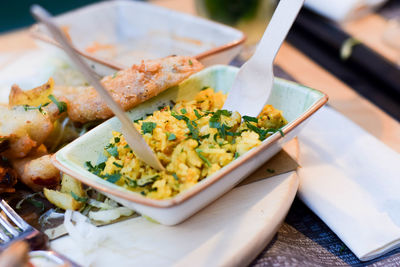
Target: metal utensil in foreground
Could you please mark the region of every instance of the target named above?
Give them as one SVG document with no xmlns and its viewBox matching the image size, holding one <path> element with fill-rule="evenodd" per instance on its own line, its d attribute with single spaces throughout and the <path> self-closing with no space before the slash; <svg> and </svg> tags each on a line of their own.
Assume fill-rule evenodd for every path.
<svg viewBox="0 0 400 267">
<path fill-rule="evenodd" d="M 51 15 L 43 8 L 37 5 L 33 5 L 31 8 L 31 12 L 35 18 L 37 20 L 43 23 L 48 29 L 55 39 L 55 40 L 59 42 L 76 66 L 88 81 L 96 90 L 109 107 L 122 123 L 122 132 L 129 146 L 133 150 L 137 157 L 147 164 L 156 169 L 162 171 L 164 168 L 152 150 L 141 135 L 134 126 L 133 123 L 118 104 L 113 99 L 109 93 L 95 77 L 94 73 L 90 68 L 80 57 L 74 50 L 65 36 L 61 31 L 54 23 L 51 18 Z"/>
<path fill-rule="evenodd" d="M 274 77 L 273 72 L 273 63 L 276 55 L 303 4 L 304 0 L 281 0 L 278 5 L 259 44 L 254 54 L 240 69 L 229 92 L 227 99 L 224 104 L 223 109 L 234 111 L 238 111 L 241 115 L 257 116 L 267 102 L 270 95 L 273 84 Z"/>
<path fill-rule="evenodd" d="M 4 200 L 0 199 L 0 208 L 3 213 L 0 213 L 0 252 L 6 248 L 15 241 L 19 240 L 23 240 L 27 241 L 32 249 L 47 249 L 48 245 L 48 237 L 24 221 Z M 40 250 L 32 252 L 32 256 L 40 255 L 59 264 L 62 264 L 66 266 L 79 267 L 79 265 L 62 255 L 54 251 L 48 250 L 49 251 Z"/>
</svg>

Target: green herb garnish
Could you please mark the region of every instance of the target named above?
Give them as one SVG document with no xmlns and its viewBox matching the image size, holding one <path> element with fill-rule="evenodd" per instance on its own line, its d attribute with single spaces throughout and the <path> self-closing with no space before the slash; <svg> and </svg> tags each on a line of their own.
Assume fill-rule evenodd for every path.
<svg viewBox="0 0 400 267">
<path fill-rule="evenodd" d="M 156 123 L 152 122 L 143 122 L 141 127 L 143 134 L 149 133 L 152 134 L 154 129 L 156 128 Z"/>
<path fill-rule="evenodd" d="M 176 135 L 173 133 L 166 132 L 168 142 L 169 141 L 177 140 L 176 139 Z"/>
<path fill-rule="evenodd" d="M 81 197 L 77 195 L 73 192 L 71 191 L 70 193 L 73 198 L 77 201 L 80 202 L 85 203 L 89 200 L 88 199 L 87 197 Z"/>
<path fill-rule="evenodd" d="M 258 118 L 249 116 L 244 116 L 242 117 L 245 122 L 253 122 L 258 123 Z"/>
<path fill-rule="evenodd" d="M 195 117 L 196 115 L 197 119 L 199 119 L 203 117 L 204 115 L 203 116 L 199 114 L 198 110 L 196 109 L 194 109 Z"/>
<path fill-rule="evenodd" d="M 279 130 L 271 128 L 269 129 L 262 129 L 250 123 L 246 123 L 247 127 L 252 131 L 256 132 L 259 136 L 259 140 L 263 141 L 264 140 L 266 139 L 267 135 L 272 134 L 276 132 L 280 132 L 281 135 L 284 136 L 283 132 L 279 129 Z"/>
<path fill-rule="evenodd" d="M 119 181 L 122 175 L 119 173 L 114 173 L 116 174 L 113 174 L 109 175 L 111 174 L 104 175 L 104 177 L 108 182 L 115 183 Z"/>
<path fill-rule="evenodd" d="M 141 187 L 143 187 L 152 183 L 160 176 L 158 175 L 154 175 L 156 176 L 148 177 L 144 177 L 138 180 L 137 181 L 137 185 Z"/>
<path fill-rule="evenodd" d="M 115 162 L 113 162 L 113 166 L 114 165 L 119 168 L 123 168 L 123 166 Z"/>
<path fill-rule="evenodd" d="M 199 139 L 199 130 L 196 128 L 197 124 L 193 121 L 192 121 L 187 117 L 183 115 L 179 115 L 174 112 L 171 112 L 171 115 L 177 119 L 180 120 L 184 120 L 186 123 L 189 130 L 189 133 L 190 137 L 198 141 Z"/>
<path fill-rule="evenodd" d="M 182 114 L 186 114 L 187 112 L 188 111 L 184 108 L 182 108 L 181 111 Z"/>
<path fill-rule="evenodd" d="M 192 59 L 189 59 L 188 62 L 191 67 L 193 64 L 194 63 L 190 60 Z"/>
<path fill-rule="evenodd" d="M 115 158 L 119 156 L 119 155 L 117 147 L 113 146 L 112 147 L 106 148 L 106 150 L 111 156 L 115 157 Z"/>
<path fill-rule="evenodd" d="M 200 158 L 201 159 L 206 163 L 208 167 L 211 167 L 211 164 L 207 158 L 203 155 L 202 154 L 203 151 L 202 150 L 197 148 L 196 150 L 195 148 L 195 151 L 198 155 Z"/>
<path fill-rule="evenodd" d="M 100 172 L 104 170 L 106 164 L 105 163 L 105 162 L 100 163 L 97 165 L 93 166 L 91 162 L 90 161 L 86 161 L 88 162 L 85 162 L 85 166 L 87 167 L 88 171 L 94 174 L 99 175 L 100 175 Z"/>
<path fill-rule="evenodd" d="M 50 104 L 49 101 L 48 103 L 42 104 L 38 105 L 40 106 L 35 107 L 27 105 L 23 105 L 24 110 L 26 111 L 30 110 L 34 110 L 37 109 L 40 113 L 45 114 L 47 113 L 41 108 L 45 107 Z"/>
<path fill-rule="evenodd" d="M 57 100 L 52 94 L 47 97 L 58 107 L 59 113 L 63 113 L 63 112 L 67 111 L 67 104 L 65 102 L 61 101 L 57 101 Z"/>
<path fill-rule="evenodd" d="M 177 182 L 179 179 L 176 173 L 173 173 L 172 175 Z"/>
</svg>

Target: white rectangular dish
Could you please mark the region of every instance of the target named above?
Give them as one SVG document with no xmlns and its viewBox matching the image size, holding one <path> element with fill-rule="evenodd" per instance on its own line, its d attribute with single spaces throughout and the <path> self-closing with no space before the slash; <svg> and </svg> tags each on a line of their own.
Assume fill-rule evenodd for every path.
<svg viewBox="0 0 400 267">
<path fill-rule="evenodd" d="M 124 68 L 148 59 L 156 59 L 176 54 L 181 55 L 194 56 L 207 66 L 215 64 L 228 64 L 239 52 L 246 37 L 242 32 L 231 27 L 198 17 L 182 13 L 146 3 L 135 1 L 106 1 L 88 6 L 54 17 L 57 24 L 65 29 L 78 52 L 86 58 L 97 68 L 102 68 L 98 62 L 112 68 Z M 51 37 L 43 25 L 35 24 L 30 31 L 33 37 L 46 43 L 59 46 L 57 42 Z"/>
<path fill-rule="evenodd" d="M 221 169 L 182 193 L 170 199 L 160 200 L 149 199 L 139 194 L 113 184 L 89 172 L 84 166 L 86 161 L 96 162 L 102 153 L 104 147 L 112 136 L 112 130 L 119 131 L 121 126 L 119 120 L 112 118 L 92 130 L 60 150 L 53 157 L 53 162 L 60 170 L 80 180 L 84 183 L 95 188 L 124 205 L 135 210 L 141 214 L 147 216 L 160 223 L 167 225 L 173 225 L 181 222 L 201 209 L 231 189 L 243 179 L 254 171 L 281 149 L 282 145 L 296 136 L 308 118 L 327 102 L 327 96 L 321 92 L 298 84 L 280 79 L 275 79 L 274 87 L 268 102 L 278 109 L 283 111 L 284 117 L 288 120 L 288 124 L 282 128 L 283 136 L 278 132 L 267 138 L 259 145 Z M 218 91 L 227 93 L 232 84 L 238 69 L 230 66 L 217 65 L 206 69 L 192 76 L 178 86 L 169 89 L 157 96 L 145 102 L 128 112 L 129 117 L 133 120 L 140 118 L 147 114 L 151 113 L 163 104 L 167 104 L 172 100 L 191 99 L 205 86 L 211 87 Z"/>
</svg>

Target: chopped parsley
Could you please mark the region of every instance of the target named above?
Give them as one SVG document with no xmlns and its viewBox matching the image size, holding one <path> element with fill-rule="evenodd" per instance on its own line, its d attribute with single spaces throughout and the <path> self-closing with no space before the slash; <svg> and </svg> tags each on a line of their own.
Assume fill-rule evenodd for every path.
<svg viewBox="0 0 400 267">
<path fill-rule="evenodd" d="M 203 151 L 201 149 L 197 148 L 196 150 L 195 148 L 195 151 L 198 155 L 200 158 L 200 159 L 204 161 L 208 167 L 211 167 L 211 164 L 209 160 L 203 155 L 202 154 Z"/>
<path fill-rule="evenodd" d="M 196 122 L 190 120 L 187 116 L 181 115 L 176 114 L 175 112 L 171 112 L 171 115 L 177 119 L 180 120 L 184 120 L 186 123 L 189 130 L 189 136 L 194 139 L 198 141 L 199 141 L 199 130 L 195 127 L 197 126 Z"/>
<path fill-rule="evenodd" d="M 266 139 L 267 135 L 272 134 L 279 131 L 280 132 L 282 136 L 284 136 L 283 132 L 279 129 L 279 130 L 271 128 L 269 129 L 262 129 L 252 124 L 247 122 L 246 124 L 248 128 L 252 131 L 256 132 L 259 136 L 259 140 L 263 141 L 264 140 Z"/>
<path fill-rule="evenodd" d="M 114 165 L 119 168 L 123 168 L 123 166 L 115 162 L 113 162 L 113 166 Z"/>
<path fill-rule="evenodd" d="M 81 197 L 77 195 L 73 192 L 71 191 L 70 193 L 73 198 L 77 201 L 80 202 L 85 203 L 89 200 L 88 199 L 87 197 Z"/>
<path fill-rule="evenodd" d="M 31 110 L 35 110 L 37 109 L 40 113 L 45 114 L 47 113 L 41 108 L 45 107 L 51 103 L 49 101 L 48 103 L 42 104 L 40 104 L 40 105 L 36 107 L 27 105 L 23 105 L 24 110 L 26 111 Z"/>
<path fill-rule="evenodd" d="M 153 122 L 143 122 L 141 127 L 143 134 L 149 133 L 152 134 L 154 129 L 155 129 L 157 124 Z"/>
<path fill-rule="evenodd" d="M 181 111 L 182 114 L 186 114 L 187 112 L 188 111 L 184 108 L 182 108 Z"/>
<path fill-rule="evenodd" d="M 115 157 L 115 158 L 119 156 L 118 150 L 117 147 L 113 146 L 109 147 L 105 149 L 111 156 Z"/>
<path fill-rule="evenodd" d="M 189 58 L 188 62 L 191 67 L 193 64 L 192 60 L 190 59 Z"/>
<path fill-rule="evenodd" d="M 89 172 L 90 172 L 96 175 L 100 175 L 101 171 L 103 171 L 105 167 L 105 162 L 100 163 L 97 165 L 93 166 L 91 162 L 89 161 L 85 162 L 85 165 Z"/>
<path fill-rule="evenodd" d="M 158 175 L 154 175 L 156 176 L 147 177 L 143 177 L 138 180 L 137 181 L 137 185 L 141 187 L 143 187 L 152 183 L 158 178 L 161 176 Z"/>
<path fill-rule="evenodd" d="M 197 119 L 199 119 L 203 117 L 204 116 L 206 115 L 201 116 L 203 115 L 200 115 L 197 109 L 194 109 L 195 117 L 196 115 Z"/>
<path fill-rule="evenodd" d="M 104 175 L 104 177 L 108 182 L 115 183 L 119 181 L 122 175 L 120 173 L 116 173 L 114 174 L 110 174 Z"/>
<path fill-rule="evenodd" d="M 242 117 L 245 122 L 253 122 L 258 123 L 258 118 L 249 116 L 244 116 Z"/>
<path fill-rule="evenodd" d="M 173 173 L 172 175 L 176 181 L 179 181 L 179 179 L 176 173 Z"/>
<path fill-rule="evenodd" d="M 207 86 L 205 86 L 201 88 L 201 91 L 203 91 L 211 87 Z"/>
<path fill-rule="evenodd" d="M 61 101 L 57 101 L 57 99 L 51 94 L 47 97 L 58 107 L 59 113 L 63 113 L 63 112 L 67 111 L 67 104 L 65 102 Z"/>
<path fill-rule="evenodd" d="M 168 142 L 169 141 L 177 140 L 176 139 L 176 135 L 173 133 L 166 132 Z"/>
</svg>

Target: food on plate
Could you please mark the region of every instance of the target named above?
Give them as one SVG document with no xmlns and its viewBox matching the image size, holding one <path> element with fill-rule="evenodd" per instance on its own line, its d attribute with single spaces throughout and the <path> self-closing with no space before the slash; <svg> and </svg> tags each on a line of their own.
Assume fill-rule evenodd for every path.
<svg viewBox="0 0 400 267">
<path fill-rule="evenodd" d="M 15 85 L 12 87 L 9 99 L 9 106 L 0 106 L 0 137 L 3 141 L 7 141 L 7 145 L 3 145 L 2 149 L 0 153 L 10 159 L 18 158 L 22 158 L 26 156 L 34 149 L 40 146 L 52 132 L 54 123 L 65 110 L 65 102 L 60 102 L 51 94 L 54 86 L 53 80 L 50 78 L 48 82 L 41 86 L 25 92 Z"/>
<path fill-rule="evenodd" d="M 56 85 L 51 77 L 44 85 L 25 91 L 16 85 L 12 86 L 9 98 L 9 105 L 0 106 L 0 156 L 4 159 L 0 167 L 0 190 L 4 192 L 11 192 L 16 182 L 15 177 L 18 176 L 21 181 L 37 192 L 45 188 L 56 188 L 60 181 L 60 173 L 52 164 L 50 160 L 51 154 L 64 145 L 98 124 L 104 119 L 111 117 L 112 113 L 91 86 L 72 86 Z M 113 75 L 104 77 L 101 81 L 106 88 L 125 110 L 138 104 L 179 83 L 204 67 L 196 59 L 182 56 L 171 56 L 164 59 L 144 61 L 140 64 L 118 72 Z"/>
<path fill-rule="evenodd" d="M 13 167 L 16 171 L 21 182 L 25 184 L 35 191 L 41 191 L 44 187 L 51 188 L 55 188 L 59 185 L 60 179 L 60 173 L 58 169 L 52 164 L 50 156 L 47 151 L 46 147 L 42 144 L 37 148 L 31 151 L 26 157 L 13 159 L 10 160 Z"/>
<path fill-rule="evenodd" d="M 67 210 L 79 210 L 84 204 L 86 197 L 86 192 L 84 191 L 81 183 L 75 179 L 68 175 L 64 174 L 62 178 L 61 186 L 61 190 L 59 191 L 44 188 L 44 193 L 47 199 L 53 204 L 62 209 Z"/>
<path fill-rule="evenodd" d="M 14 186 L 17 182 L 18 173 L 13 169 L 13 168 L 10 163 L 6 158 L 2 157 L 0 157 L 0 193 L 9 192 L 7 193 L 15 192 Z"/>
<path fill-rule="evenodd" d="M 125 111 L 130 109 L 140 103 L 155 96 L 166 89 L 176 85 L 191 75 L 203 68 L 202 64 L 193 58 L 184 56 L 172 56 L 161 59 L 144 61 L 139 65 L 134 65 L 130 68 L 116 72 L 114 75 L 104 77 L 101 81 L 103 85 L 110 93 L 115 101 L 119 103 Z M 54 92 L 56 97 L 62 99 L 66 99 L 68 110 L 68 115 L 71 120 L 82 123 L 95 120 L 106 119 L 112 116 L 112 112 L 101 98 L 93 87 L 90 86 L 86 87 L 57 87 Z"/>
<path fill-rule="evenodd" d="M 221 109 L 226 98 L 221 92 L 216 92 L 211 88 L 205 88 L 196 95 L 194 101 L 183 100 L 178 102 L 172 107 L 168 106 L 162 107 L 146 118 L 135 121 L 135 127 L 142 132 L 143 136 L 165 167 L 166 171 L 160 172 L 148 166 L 137 158 L 132 151 L 121 133 L 114 131 L 110 142 L 105 146 L 104 153 L 100 158 L 98 164 L 86 163 L 88 170 L 106 180 L 110 182 L 154 199 L 163 199 L 170 198 L 191 187 L 201 180 L 214 173 L 238 157 L 260 144 L 266 138 L 273 133 L 278 132 L 282 133 L 281 129 L 287 122 L 280 111 L 270 105 L 266 105 L 258 117 L 241 116 L 238 112 L 232 112 Z"/>
</svg>

